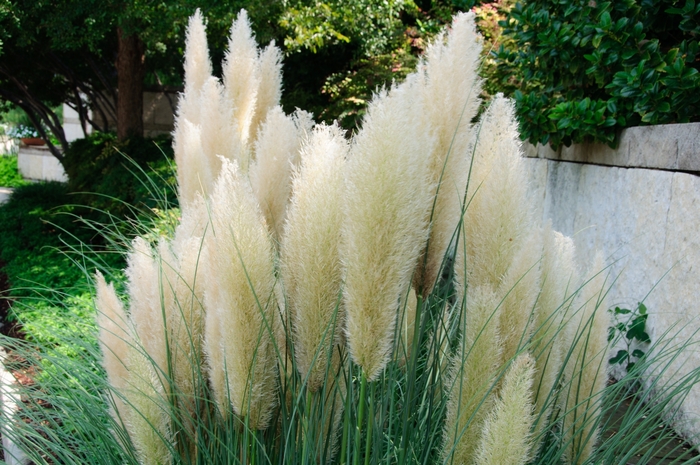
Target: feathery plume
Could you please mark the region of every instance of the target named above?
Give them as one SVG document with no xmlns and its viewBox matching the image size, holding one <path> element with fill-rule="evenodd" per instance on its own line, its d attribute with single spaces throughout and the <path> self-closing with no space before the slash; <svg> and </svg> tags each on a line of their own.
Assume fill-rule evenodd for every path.
<svg viewBox="0 0 700 465">
<path fill-rule="evenodd" d="M 194 202 L 198 195 L 208 195 L 214 182 L 214 174 L 202 147 L 200 127 L 183 118 L 178 120 L 174 135 L 173 146 L 176 163 L 178 167 L 177 173 L 178 185 L 178 197 L 183 212 L 187 211 Z"/>
<path fill-rule="evenodd" d="M 517 127 L 512 103 L 498 93 L 483 116 L 475 132 L 474 159 L 470 177 L 460 243 L 455 259 L 455 269 L 458 292 L 462 292 L 465 285 L 474 286 L 487 284 L 498 290 L 519 249 L 525 247 L 525 239 L 532 230 L 532 219 L 531 206 L 527 203 L 526 186 L 520 158 L 520 144 L 517 137 Z"/>
<path fill-rule="evenodd" d="M 344 319 L 340 304 L 342 272 L 338 248 L 341 238 L 341 229 L 343 217 L 344 174 L 345 158 L 348 149 L 341 128 L 335 126 L 317 126 L 308 142 L 302 149 L 301 166 L 293 181 L 294 194 L 289 209 L 289 216 L 285 227 L 281 251 L 281 271 L 288 297 L 287 308 L 291 318 L 295 340 L 295 355 L 298 367 L 303 379 L 308 377 L 308 388 L 315 392 L 324 383 L 331 350 L 338 342 L 340 330 Z"/>
<path fill-rule="evenodd" d="M 169 446 L 173 440 L 169 425 L 170 421 L 169 408 L 163 385 L 155 371 L 149 356 L 138 351 L 134 351 L 130 360 L 130 386 L 127 399 L 131 408 L 128 418 L 128 428 L 139 458 L 139 462 L 144 465 L 160 465 L 173 462 Z"/>
<path fill-rule="evenodd" d="M 242 177 L 235 163 L 223 160 L 222 170 L 211 198 L 211 212 L 212 232 L 206 236 L 201 269 L 208 286 L 204 299 L 206 311 L 205 336 L 205 349 L 208 356 L 212 385 L 222 413 L 228 412 L 228 404 L 221 402 L 230 392 L 230 404 L 236 413 L 246 418 L 251 429 L 262 429 L 266 427 L 275 403 L 274 396 L 277 360 L 275 353 L 274 340 L 277 305 L 274 293 L 275 280 L 274 259 L 274 248 L 261 213 L 248 183 Z"/>
<path fill-rule="evenodd" d="M 462 340 L 458 349 L 453 358 L 449 397 L 447 407 L 444 436 L 443 458 L 449 462 L 451 453 L 455 463 L 460 464 L 473 463 L 482 427 L 487 414 L 494 400 L 494 384 L 501 365 L 500 349 L 502 341 L 499 335 L 499 301 L 493 291 L 486 286 L 470 289 L 464 312 Z"/>
<path fill-rule="evenodd" d="M 113 284 L 107 284 L 102 274 L 96 271 L 96 288 L 97 325 L 99 329 L 99 340 L 103 358 L 103 364 L 110 384 L 117 392 L 119 396 L 113 396 L 118 415 L 123 421 L 128 415 L 120 395 L 124 395 L 129 376 L 128 367 L 129 354 L 133 348 L 133 338 L 125 310 L 115 291 Z"/>
<path fill-rule="evenodd" d="M 255 108 L 260 79 L 258 61 L 258 48 L 254 39 L 248 15 L 245 10 L 241 10 L 231 26 L 228 48 L 223 66 L 224 93 L 227 106 L 234 109 L 232 119 L 228 123 L 237 127 L 237 132 L 243 144 L 247 144 L 251 138 L 251 126 Z M 248 166 L 245 160 L 240 169 L 247 171 Z"/>
<path fill-rule="evenodd" d="M 523 354 L 517 357 L 506 374 L 500 396 L 484 425 L 482 437 L 475 462 L 480 465 L 525 465 L 530 458 L 532 450 L 531 429 L 534 419 L 532 411 L 532 386 L 534 375 L 534 360 L 530 354 Z"/>
<path fill-rule="evenodd" d="M 231 160 L 241 161 L 245 155 L 246 151 L 240 136 L 231 122 L 234 109 L 224 101 L 223 87 L 218 79 L 214 77 L 210 77 L 203 86 L 202 93 L 201 126 L 200 124 L 202 150 L 211 174 L 205 193 L 209 194 L 221 169 L 221 157 Z"/>
<path fill-rule="evenodd" d="M 417 288 L 422 290 L 424 295 L 428 295 L 440 274 L 442 263 L 460 220 L 462 205 L 468 178 L 471 153 L 468 149 L 472 133 L 471 121 L 476 114 L 480 103 L 481 82 L 477 73 L 482 45 L 474 24 L 474 13 L 459 13 L 454 19 L 449 32 L 441 34 L 426 50 L 425 59 L 419 66 L 419 73 L 425 73 L 426 79 L 421 97 L 424 101 L 423 126 L 429 130 L 436 142 L 430 156 L 430 176 L 434 186 L 434 207 L 431 213 L 431 228 L 424 268 L 422 259 L 414 281 Z"/>
<path fill-rule="evenodd" d="M 307 128 L 300 124 L 303 112 L 298 112 L 293 116 L 286 116 L 279 106 L 269 111 L 266 119 L 259 131 L 258 138 L 255 143 L 255 160 L 250 170 L 250 180 L 253 191 L 264 214 L 268 226 L 276 241 L 280 238 L 292 189 L 292 173 L 299 161 L 299 152 L 302 141 L 306 138 Z"/>
<path fill-rule="evenodd" d="M 536 357 L 534 390 L 536 398 L 535 405 L 539 416 L 536 427 L 536 438 L 544 426 L 551 410 L 553 398 L 551 394 L 555 386 L 556 379 L 562 367 L 563 357 L 561 350 L 564 345 L 564 323 L 571 302 L 566 300 L 570 296 L 572 283 L 577 282 L 574 270 L 574 245 L 571 239 L 551 229 L 551 223 L 548 223 L 543 230 L 542 285 L 536 304 L 532 353 Z"/>
<path fill-rule="evenodd" d="M 250 137 L 256 137 L 260 126 L 266 118 L 269 111 L 279 104 L 282 92 L 282 69 L 281 65 L 282 57 L 282 53 L 273 40 L 270 44 L 261 51 L 259 55 L 258 64 L 260 80 L 256 98 L 255 110 L 251 121 L 250 132 Z"/>
<path fill-rule="evenodd" d="M 212 67 L 209 56 L 205 26 L 201 12 L 198 8 L 189 20 L 186 34 L 184 71 L 185 77 L 185 89 L 179 100 L 177 120 L 187 119 L 195 124 L 199 124 L 200 106 L 200 94 L 205 83 L 212 73 Z"/>
<path fill-rule="evenodd" d="M 536 303 L 540 288 L 540 263 L 542 246 L 541 237 L 537 230 L 530 230 L 529 234 L 523 239 L 519 249 L 516 253 L 510 266 L 501 280 L 497 294 L 502 299 L 500 317 L 501 335 L 503 339 L 503 346 L 502 359 L 505 364 L 518 353 L 519 349 L 529 342 L 534 325 L 534 315 Z"/>
<path fill-rule="evenodd" d="M 575 341 L 565 370 L 566 384 L 563 388 L 562 398 L 565 402 L 563 426 L 564 443 L 568 445 L 568 460 L 574 465 L 582 464 L 589 458 L 598 440 L 598 427 L 597 423 L 600 413 L 602 394 L 608 380 L 607 371 L 608 342 L 607 338 L 610 321 L 605 302 L 605 286 L 606 278 L 602 254 L 598 252 L 588 273 L 588 281 L 581 290 L 579 296 L 580 310 L 568 323 L 570 331 L 575 331 L 567 340 Z"/>
<path fill-rule="evenodd" d="M 343 228 L 342 258 L 345 270 L 344 300 L 347 314 L 346 332 L 349 351 L 355 363 L 361 366 L 368 381 L 378 376 L 391 356 L 397 316 L 399 298 L 408 293 L 412 275 L 428 235 L 427 213 L 431 203 L 426 154 L 431 151 L 431 142 L 414 116 L 423 111 L 415 94 L 419 78 L 413 75 L 400 87 L 379 94 L 369 106 L 362 130 L 356 135 L 347 166 L 346 189 L 346 218 Z"/>
<path fill-rule="evenodd" d="M 168 376 L 168 357 L 166 339 L 165 309 L 162 304 L 160 268 L 151 246 L 141 237 L 137 237 L 132 242 L 132 249 L 127 256 L 127 288 L 130 299 L 130 315 L 135 327 L 135 332 L 145 352 L 149 356 L 157 371 L 159 377 Z"/>
<path fill-rule="evenodd" d="M 203 372 L 201 340 L 203 336 L 204 320 L 204 311 L 202 307 L 203 288 L 197 272 L 202 239 L 194 237 L 186 241 L 179 250 L 180 256 L 176 255 L 167 241 L 163 240 L 159 243 L 158 251 L 161 273 L 162 299 L 165 308 L 167 345 L 169 358 L 170 380 L 174 385 L 179 402 L 190 414 L 185 421 L 193 416 L 200 378 L 199 373 Z"/>
</svg>

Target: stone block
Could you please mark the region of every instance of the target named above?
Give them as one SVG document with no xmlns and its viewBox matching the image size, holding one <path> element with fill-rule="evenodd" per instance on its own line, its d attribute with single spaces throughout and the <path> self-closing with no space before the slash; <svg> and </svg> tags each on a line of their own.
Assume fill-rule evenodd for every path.
<svg viewBox="0 0 700 465">
<path fill-rule="evenodd" d="M 53 156 L 47 147 L 30 147 L 22 146 L 19 151 L 18 158 L 18 169 L 20 173 L 24 178 L 34 180 L 45 180 L 66 181 L 67 177 L 60 162 Z"/>
<path fill-rule="evenodd" d="M 562 146 L 558 157 L 552 157 L 552 159 L 556 159 L 581 163 L 616 166 L 628 166 L 629 158 L 629 146 L 628 141 L 622 137 L 617 148 L 613 149 L 606 144 L 592 143 L 574 144 L 568 147 Z"/>
<path fill-rule="evenodd" d="M 643 167 L 673 170 L 678 168 L 678 144 L 679 134 L 685 131 L 684 125 L 669 125 L 647 126 L 627 128 L 622 136 L 629 141 L 629 160 L 627 166 L 634 167 Z"/>
<path fill-rule="evenodd" d="M 48 157 L 43 155 L 42 178 L 40 179 L 54 181 L 67 182 L 68 178 L 63 167 L 59 161 L 53 156 Z"/>
<path fill-rule="evenodd" d="M 700 123 L 690 123 L 682 125 L 683 126 L 678 133 L 678 164 L 677 169 L 685 171 L 700 172 Z"/>
</svg>

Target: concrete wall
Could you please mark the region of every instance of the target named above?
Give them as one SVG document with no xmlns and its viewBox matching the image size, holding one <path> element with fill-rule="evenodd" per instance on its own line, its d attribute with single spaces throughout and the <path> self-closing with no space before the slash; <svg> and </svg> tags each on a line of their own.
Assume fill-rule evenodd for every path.
<svg viewBox="0 0 700 465">
<path fill-rule="evenodd" d="M 593 144 L 574 146 L 555 152 L 546 147 L 525 146 L 525 163 L 530 175 L 531 189 L 543 222 L 550 218 L 554 228 L 574 238 L 579 256 L 588 262 L 597 249 L 603 251 L 617 280 L 612 286 L 608 305 L 634 308 L 642 299 L 650 312 L 648 323 L 652 340 L 656 340 L 666 332 L 679 333 L 674 340 L 679 343 L 691 338 L 700 341 L 700 214 L 700 123 L 626 129 L 618 149 Z M 696 385 L 682 407 L 683 419 L 675 425 L 682 434 L 700 444 L 700 385 Z M 674 362 L 662 382 L 669 382 L 700 366 L 700 348 L 690 347 L 684 356 Z"/>
<path fill-rule="evenodd" d="M 47 146 L 30 146 L 20 145 L 18 157 L 18 169 L 20 173 L 25 179 L 36 180 L 57 181 L 66 182 L 68 179 L 64 170 L 57 158 L 52 155 Z"/>
</svg>

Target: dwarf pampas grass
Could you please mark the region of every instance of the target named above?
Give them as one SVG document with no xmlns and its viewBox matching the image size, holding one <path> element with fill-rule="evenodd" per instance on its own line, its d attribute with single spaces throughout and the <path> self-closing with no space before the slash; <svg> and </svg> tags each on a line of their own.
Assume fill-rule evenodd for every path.
<svg viewBox="0 0 700 465">
<path fill-rule="evenodd" d="M 588 280 L 579 297 L 578 302 L 581 307 L 569 323 L 568 339 L 573 343 L 565 369 L 566 383 L 563 389 L 562 398 L 564 402 L 564 418 L 562 428 L 568 448 L 568 460 L 574 465 L 580 465 L 590 457 L 598 439 L 598 424 L 603 391 L 607 382 L 608 328 L 610 324 L 610 319 L 605 307 L 605 285 L 606 277 L 601 253 L 597 253 L 592 265 L 588 272 Z"/>
<path fill-rule="evenodd" d="M 302 150 L 301 168 L 294 178 L 294 192 L 282 244 L 281 269 L 287 295 L 287 311 L 292 322 L 295 341 L 295 355 L 299 371 L 303 379 L 308 379 L 309 390 L 316 391 L 323 383 L 326 376 L 330 353 L 338 342 L 340 331 L 344 322 L 340 301 L 342 277 L 339 250 L 343 212 L 341 208 L 344 191 L 343 172 L 347 150 L 347 144 L 340 128 L 336 126 L 317 126 L 308 143 Z"/>
<path fill-rule="evenodd" d="M 261 52 L 254 41 L 245 11 L 233 22 L 222 82 L 212 77 L 201 14 L 193 17 L 188 30 L 186 83 L 175 133 L 182 218 L 172 238 L 162 238 L 155 248 L 143 238 L 134 240 L 126 262 L 131 315 L 126 315 L 113 288 L 97 276 L 102 347 L 119 417 L 102 416 L 112 423 L 127 463 L 429 463 L 525 463 L 542 440 L 536 461 L 557 464 L 565 450 L 576 464 L 590 456 L 600 404 L 605 358 L 605 322 L 593 313 L 595 281 L 588 285 L 579 317 L 567 311 L 577 286 L 571 240 L 536 226 L 527 192 L 512 104 L 498 94 L 477 124 L 472 125 L 481 85 L 476 73 L 480 45 L 471 14 L 457 15 L 449 32 L 438 37 L 407 82 L 380 92 L 369 106 L 362 129 L 348 145 L 337 125 L 315 127 L 308 112 L 285 115 L 280 106 L 280 51 L 272 44 Z M 341 454 L 334 462 L 336 440 Z M 121 418 L 132 441 L 121 430 Z"/>
<path fill-rule="evenodd" d="M 454 233 L 460 220 L 463 198 L 469 175 L 471 153 L 468 146 L 473 136 L 471 122 L 480 104 L 479 96 L 481 84 L 476 72 L 481 50 L 481 44 L 476 32 L 473 13 L 462 13 L 455 17 L 448 33 L 440 35 L 426 50 L 425 61 L 419 65 L 419 73 L 425 73 L 425 84 L 421 92 L 425 104 L 422 116 L 424 126 L 435 139 L 430 158 L 429 172 L 434 186 L 434 202 L 431 214 L 431 228 L 424 268 L 422 259 L 414 281 L 424 296 L 429 294 L 438 277 L 449 246 L 454 240 Z"/>
<path fill-rule="evenodd" d="M 361 366 L 368 380 L 376 379 L 391 356 L 400 297 L 407 294 L 418 257 L 424 247 L 428 231 L 427 215 L 431 202 L 426 155 L 431 149 L 430 140 L 424 134 L 414 115 L 423 111 L 415 98 L 416 82 L 415 76 L 400 87 L 377 95 L 373 103 L 369 105 L 363 128 L 355 138 L 347 166 L 346 218 L 343 227 L 342 259 L 345 269 L 344 299 L 347 313 L 346 333 L 349 351 L 355 363 Z"/>
<path fill-rule="evenodd" d="M 274 291 L 275 281 L 274 248 L 262 215 L 248 183 L 244 182 L 235 163 L 225 162 L 211 198 L 211 233 L 206 236 L 201 268 L 203 277 L 208 284 L 204 297 L 206 311 L 205 346 L 212 375 L 211 382 L 221 411 L 225 414 L 229 408 L 227 398 L 237 414 L 245 418 L 250 428 L 261 429 L 267 426 L 275 401 L 276 357 L 274 343 L 274 329 L 277 309 Z"/>
<path fill-rule="evenodd" d="M 531 429 L 534 419 L 532 409 L 532 388 L 534 373 L 534 359 L 528 354 L 522 354 L 515 359 L 505 376 L 499 398 L 484 424 L 482 436 L 475 463 L 481 465 L 525 465 L 530 458 L 532 446 L 531 435 Z"/>
</svg>

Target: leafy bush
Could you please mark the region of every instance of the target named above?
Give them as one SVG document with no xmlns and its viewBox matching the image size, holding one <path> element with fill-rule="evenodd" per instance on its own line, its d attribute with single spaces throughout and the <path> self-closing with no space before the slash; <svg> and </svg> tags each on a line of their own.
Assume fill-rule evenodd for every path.
<svg viewBox="0 0 700 465">
<path fill-rule="evenodd" d="M 5 155 L 7 156 L 0 155 L 0 186 L 5 187 L 16 187 L 28 184 L 19 173 L 17 163 L 17 155 Z"/>
<path fill-rule="evenodd" d="M 63 164 L 69 179 L 67 189 L 74 194 L 73 203 L 86 205 L 95 210 L 99 210 L 117 217 L 128 216 L 135 217 L 141 214 L 141 210 L 154 208 L 163 205 L 163 200 L 176 202 L 172 163 L 173 154 L 169 136 L 160 136 L 153 139 L 131 138 L 124 142 L 118 142 L 114 134 L 98 132 L 72 143 L 64 158 Z M 100 221 L 106 221 L 106 215 L 102 215 Z"/>
<path fill-rule="evenodd" d="M 642 3 L 629 0 L 615 2 L 566 0 L 557 2 L 530 0 L 516 5 L 503 25 L 515 42 L 514 48 L 501 47 L 497 53 L 500 77 L 518 76 L 518 90 L 514 93 L 521 125 L 521 136 L 533 143 L 549 143 L 554 147 L 587 141 L 596 141 L 615 146 L 620 128 L 648 124 L 682 123 L 700 120 L 700 62 L 697 62 L 700 3 L 688 0 L 681 9 L 675 0 L 652 0 Z"/>
</svg>

